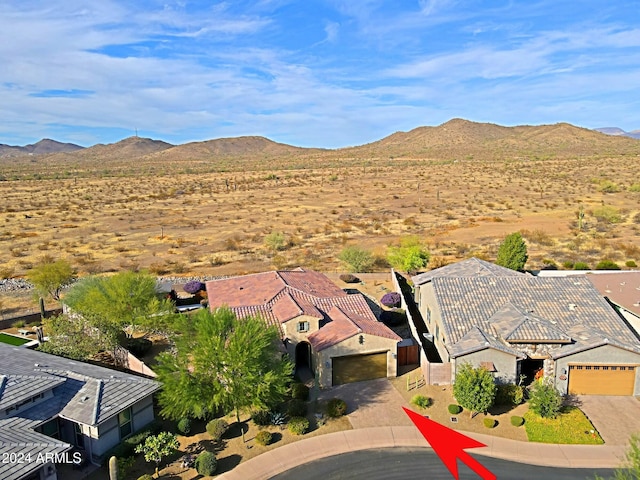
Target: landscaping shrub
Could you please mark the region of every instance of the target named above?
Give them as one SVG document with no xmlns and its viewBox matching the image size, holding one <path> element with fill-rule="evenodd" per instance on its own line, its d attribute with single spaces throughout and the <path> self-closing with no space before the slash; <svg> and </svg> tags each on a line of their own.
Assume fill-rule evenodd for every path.
<svg viewBox="0 0 640 480">
<path fill-rule="evenodd" d="M 606 259 L 601 261 L 595 266 L 596 271 L 597 270 L 620 270 L 620 268 L 615 262 L 611 260 Z"/>
<path fill-rule="evenodd" d="M 159 432 L 161 427 L 159 423 L 154 422 L 144 430 L 143 430 L 125 439 L 119 444 L 111 449 L 105 456 L 108 458 L 115 456 L 119 459 L 123 459 L 129 457 L 135 456 L 135 449 L 138 444 L 144 443 L 147 437 Z"/>
<path fill-rule="evenodd" d="M 272 441 L 272 435 L 270 432 L 263 430 L 258 433 L 255 438 L 256 443 L 260 445 L 265 446 L 269 445 Z"/>
<path fill-rule="evenodd" d="M 396 307 L 400 305 L 401 301 L 401 297 L 399 293 L 395 292 L 389 292 L 382 296 L 381 301 L 380 299 L 381 304 L 387 307 Z"/>
<path fill-rule="evenodd" d="M 199 281 L 190 281 L 185 284 L 183 288 L 185 292 L 193 295 L 194 294 L 202 290 L 205 290 L 205 284 Z"/>
<path fill-rule="evenodd" d="M 414 395 L 411 400 L 411 403 L 419 407 L 424 409 L 429 407 L 430 406 L 431 406 L 432 401 L 429 397 L 422 395 Z"/>
<path fill-rule="evenodd" d="M 448 412 L 453 415 L 457 415 L 458 414 L 462 411 L 462 407 L 456 404 L 451 404 L 449 405 L 448 406 Z"/>
<path fill-rule="evenodd" d="M 152 341 L 148 339 L 144 338 L 129 338 L 126 342 L 126 347 L 134 356 L 139 358 L 144 356 L 152 347 Z"/>
<path fill-rule="evenodd" d="M 547 377 L 543 377 L 535 381 L 530 388 L 529 399 L 530 409 L 539 416 L 545 418 L 556 418 L 558 415 L 562 406 L 563 399 L 562 395 L 556 388 L 552 380 Z"/>
<path fill-rule="evenodd" d="M 328 416 L 333 418 L 337 418 L 342 416 L 346 414 L 347 408 L 346 402 L 343 400 L 338 398 L 334 398 L 328 401 L 326 411 Z"/>
<path fill-rule="evenodd" d="M 276 412 L 272 413 L 271 412 L 270 420 L 271 418 L 271 422 L 274 426 L 278 426 L 283 425 L 286 421 L 286 415 L 282 413 Z"/>
<path fill-rule="evenodd" d="M 185 418 L 180 419 L 177 424 L 177 429 L 181 434 L 186 435 L 190 433 L 191 429 L 191 421 L 190 419 L 185 417 Z"/>
<path fill-rule="evenodd" d="M 212 438 L 214 442 L 219 442 L 222 436 L 228 430 L 229 426 L 227 422 L 223 419 L 215 419 L 206 424 L 206 429 L 209 434 Z"/>
<path fill-rule="evenodd" d="M 305 384 L 299 383 L 294 383 L 292 386 L 292 398 L 305 401 L 309 399 L 309 388 Z"/>
<path fill-rule="evenodd" d="M 17 328 L 21 328 L 25 326 L 25 321 L 23 320 L 18 320 L 12 324 L 12 327 Z"/>
<path fill-rule="evenodd" d="M 562 264 L 564 269 L 573 269 L 575 264 L 573 261 L 564 261 Z"/>
<path fill-rule="evenodd" d="M 271 424 L 271 415 L 269 411 L 265 410 L 259 410 L 261 411 L 254 412 L 252 416 L 252 418 L 255 424 L 259 426 L 267 426 Z"/>
<path fill-rule="evenodd" d="M 625 265 L 630 268 L 636 268 L 637 266 L 636 262 L 633 260 L 630 260 L 626 261 Z"/>
<path fill-rule="evenodd" d="M 523 425 L 525 421 L 523 417 L 517 416 L 511 416 L 510 421 L 512 425 L 518 427 Z"/>
<path fill-rule="evenodd" d="M 289 402 L 287 410 L 287 414 L 291 417 L 301 417 L 307 415 L 307 406 L 305 402 L 297 399 L 294 399 Z"/>
<path fill-rule="evenodd" d="M 483 423 L 486 428 L 493 428 L 497 425 L 498 421 L 492 418 L 484 418 Z"/>
<path fill-rule="evenodd" d="M 210 476 L 214 474 L 216 470 L 217 466 L 217 460 L 215 455 L 210 452 L 204 451 L 197 456 L 195 462 L 197 474 L 205 476 Z"/>
<path fill-rule="evenodd" d="M 587 263 L 583 262 L 576 262 L 573 267 L 574 270 L 590 270 L 590 266 Z"/>
<path fill-rule="evenodd" d="M 360 279 L 354 275 L 352 274 L 342 274 L 339 277 L 343 282 L 348 283 L 359 283 Z"/>
<path fill-rule="evenodd" d="M 305 434 L 309 427 L 309 422 L 307 418 L 303 417 L 294 417 L 289 420 L 288 428 L 291 433 L 295 435 L 300 435 Z"/>
<path fill-rule="evenodd" d="M 149 474 L 145 474 L 141 476 L 136 480 L 153 480 L 153 476 Z"/>
<path fill-rule="evenodd" d="M 504 384 L 499 386 L 498 384 L 494 404 L 499 405 L 511 405 L 516 406 L 522 403 L 524 399 L 524 391 L 523 387 L 513 384 Z"/>
</svg>

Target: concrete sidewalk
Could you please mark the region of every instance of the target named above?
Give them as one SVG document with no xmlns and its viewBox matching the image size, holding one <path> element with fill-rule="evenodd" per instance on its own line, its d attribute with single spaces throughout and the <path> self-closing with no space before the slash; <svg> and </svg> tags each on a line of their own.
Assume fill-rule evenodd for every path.
<svg viewBox="0 0 640 480">
<path fill-rule="evenodd" d="M 240 464 L 231 471 L 216 477 L 222 480 L 264 480 L 297 466 L 322 458 L 352 451 L 376 448 L 403 447 L 430 447 L 415 426 L 385 427 L 363 428 L 326 434 L 285 445 Z M 617 468 L 622 463 L 626 450 L 626 446 L 588 445 L 563 445 L 522 442 L 481 434 L 460 432 L 483 443 L 486 447 L 466 450 L 470 452 L 516 462 L 545 466 L 571 468 Z"/>
</svg>

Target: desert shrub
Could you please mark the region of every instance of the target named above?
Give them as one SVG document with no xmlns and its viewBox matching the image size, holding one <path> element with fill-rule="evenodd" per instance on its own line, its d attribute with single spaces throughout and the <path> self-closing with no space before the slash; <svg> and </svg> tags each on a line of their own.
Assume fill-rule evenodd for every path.
<svg viewBox="0 0 640 480">
<path fill-rule="evenodd" d="M 636 268 L 637 266 L 636 262 L 633 260 L 629 260 L 625 262 L 625 265 L 630 268 Z"/>
<path fill-rule="evenodd" d="M 590 270 L 590 266 L 587 263 L 583 262 L 576 262 L 573 267 L 574 270 Z"/>
<path fill-rule="evenodd" d="M 394 309 L 392 310 L 383 310 L 380 315 L 380 320 L 384 323 L 389 326 L 396 326 L 401 324 L 406 321 L 406 312 L 402 309 Z"/>
<path fill-rule="evenodd" d="M 271 250 L 275 251 L 279 251 L 285 249 L 286 243 L 284 234 L 281 232 L 275 231 L 270 233 L 265 237 L 264 242 L 265 246 Z"/>
<path fill-rule="evenodd" d="M 228 430 L 229 426 L 225 419 L 215 419 L 206 424 L 206 430 L 212 438 L 214 442 L 219 442 L 222 436 Z"/>
<path fill-rule="evenodd" d="M 339 398 L 334 398 L 329 401 L 327 405 L 326 412 L 329 417 L 336 418 L 340 417 L 346 414 L 347 408 L 346 402 Z"/>
<path fill-rule="evenodd" d="M 510 421 L 512 425 L 518 427 L 523 425 L 525 421 L 523 417 L 519 416 L 511 416 Z"/>
<path fill-rule="evenodd" d="M 186 283 L 183 288 L 185 292 L 193 295 L 194 294 L 202 290 L 205 290 L 205 284 L 199 281 L 194 280 Z"/>
<path fill-rule="evenodd" d="M 605 259 L 606 260 L 601 260 L 595 267 L 596 270 L 620 270 L 620 266 L 618 266 L 615 262 L 611 260 Z"/>
<path fill-rule="evenodd" d="M 448 412 L 453 415 L 457 415 L 458 414 L 462 411 L 462 407 L 456 404 L 451 404 L 449 405 L 448 406 Z"/>
<path fill-rule="evenodd" d="M 301 417 L 307 415 L 307 406 L 305 402 L 298 399 L 294 399 L 289 402 L 287 410 L 287 414 L 291 417 Z"/>
<path fill-rule="evenodd" d="M 191 421 L 189 418 L 185 417 L 185 418 L 180 419 L 177 424 L 177 429 L 181 434 L 186 435 L 190 433 L 191 429 Z"/>
<path fill-rule="evenodd" d="M 573 269 L 575 264 L 575 262 L 571 261 L 564 261 L 562 264 L 563 268 L 568 269 Z"/>
<path fill-rule="evenodd" d="M 634 183 L 628 187 L 628 190 L 635 193 L 640 192 L 640 183 Z"/>
<path fill-rule="evenodd" d="M 25 322 L 24 320 L 20 320 L 15 322 L 11 325 L 15 328 L 20 328 L 24 327 L 26 323 Z"/>
<path fill-rule="evenodd" d="M 260 445 L 265 446 L 269 445 L 272 441 L 272 435 L 269 431 L 263 430 L 258 433 L 255 438 L 256 443 Z"/>
<path fill-rule="evenodd" d="M 424 409 L 429 407 L 430 406 L 431 406 L 432 401 L 429 397 L 422 395 L 414 395 L 411 400 L 411 403 L 419 407 Z"/>
<path fill-rule="evenodd" d="M 309 387 L 302 383 L 294 383 L 292 386 L 292 398 L 305 401 L 309 399 Z"/>
<path fill-rule="evenodd" d="M 136 480 L 153 480 L 153 476 L 149 474 L 145 474 L 141 476 Z"/>
<path fill-rule="evenodd" d="M 619 191 L 620 190 L 619 186 L 615 183 L 609 180 L 602 180 L 600 181 L 599 190 L 603 193 L 615 193 Z"/>
<path fill-rule="evenodd" d="M 497 405 L 518 405 L 522 403 L 524 399 L 524 390 L 521 386 L 513 384 L 505 384 L 503 385 L 498 385 L 496 393 L 495 402 L 493 402 Z"/>
<path fill-rule="evenodd" d="M 356 246 L 348 246 L 343 249 L 337 257 L 354 272 L 367 272 L 374 266 L 374 257 L 369 251 Z"/>
<path fill-rule="evenodd" d="M 483 421 L 483 423 L 486 428 L 494 428 L 497 424 L 497 420 L 496 420 L 492 418 L 484 418 Z"/>
<path fill-rule="evenodd" d="M 199 475 L 210 476 L 214 474 L 216 470 L 217 466 L 217 461 L 216 457 L 212 452 L 204 451 L 197 456 L 195 462 L 196 470 Z"/>
<path fill-rule="evenodd" d="M 354 275 L 352 274 L 342 274 L 339 277 L 343 282 L 348 283 L 359 283 L 360 279 Z"/>
<path fill-rule="evenodd" d="M 152 341 L 148 339 L 144 338 L 129 338 L 126 342 L 126 347 L 134 356 L 139 358 L 144 356 L 152 347 Z"/>
<path fill-rule="evenodd" d="M 593 216 L 599 221 L 613 224 L 622 222 L 622 218 L 619 211 L 619 210 L 614 207 L 606 205 L 600 207 L 593 210 Z"/>
<path fill-rule="evenodd" d="M 269 411 L 265 410 L 260 410 L 258 411 L 253 413 L 252 418 L 255 424 L 259 426 L 267 426 L 271 424 L 271 415 Z"/>
<path fill-rule="evenodd" d="M 381 304 L 387 307 L 396 307 L 400 305 L 401 301 L 401 297 L 399 293 L 395 292 L 389 292 L 382 296 L 381 301 L 380 299 Z"/>
<path fill-rule="evenodd" d="M 135 449 L 137 445 L 145 442 L 146 438 L 160 431 L 161 427 L 159 423 L 154 422 L 144 430 L 130 436 L 114 447 L 104 456 L 107 458 L 114 456 L 120 459 L 131 457 L 135 455 Z"/>
<path fill-rule="evenodd" d="M 289 421 L 288 428 L 291 433 L 295 435 L 301 435 L 307 432 L 309 428 L 309 422 L 307 418 L 303 417 L 292 417 Z"/>
</svg>

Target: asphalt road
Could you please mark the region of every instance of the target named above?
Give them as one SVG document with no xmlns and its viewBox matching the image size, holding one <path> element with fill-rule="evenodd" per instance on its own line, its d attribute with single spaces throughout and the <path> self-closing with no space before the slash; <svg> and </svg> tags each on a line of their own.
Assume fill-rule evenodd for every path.
<svg viewBox="0 0 640 480">
<path fill-rule="evenodd" d="M 452 480 L 452 476 L 431 449 L 388 448 L 358 451 L 325 458 L 300 466 L 273 477 L 273 480 L 394 480 Z M 493 473 L 500 480 L 527 480 L 531 479 L 558 480 L 593 480 L 596 474 L 604 478 L 613 476 L 613 469 L 564 469 L 535 466 L 506 461 L 477 455 L 474 457 Z M 460 480 L 477 480 L 479 477 L 465 465 L 458 462 Z"/>
</svg>

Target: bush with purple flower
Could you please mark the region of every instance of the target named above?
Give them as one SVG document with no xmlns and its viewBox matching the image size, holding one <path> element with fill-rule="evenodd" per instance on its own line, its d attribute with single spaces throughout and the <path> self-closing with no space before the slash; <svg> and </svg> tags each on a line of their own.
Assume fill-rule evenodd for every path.
<svg viewBox="0 0 640 480">
<path fill-rule="evenodd" d="M 205 289 L 205 284 L 199 281 L 194 280 L 186 283 L 183 288 L 185 292 L 193 295 Z"/>
<path fill-rule="evenodd" d="M 380 299 L 381 304 L 389 308 L 396 307 L 400 305 L 401 299 L 400 294 L 396 292 L 389 292 L 382 296 L 381 301 Z"/>
</svg>

